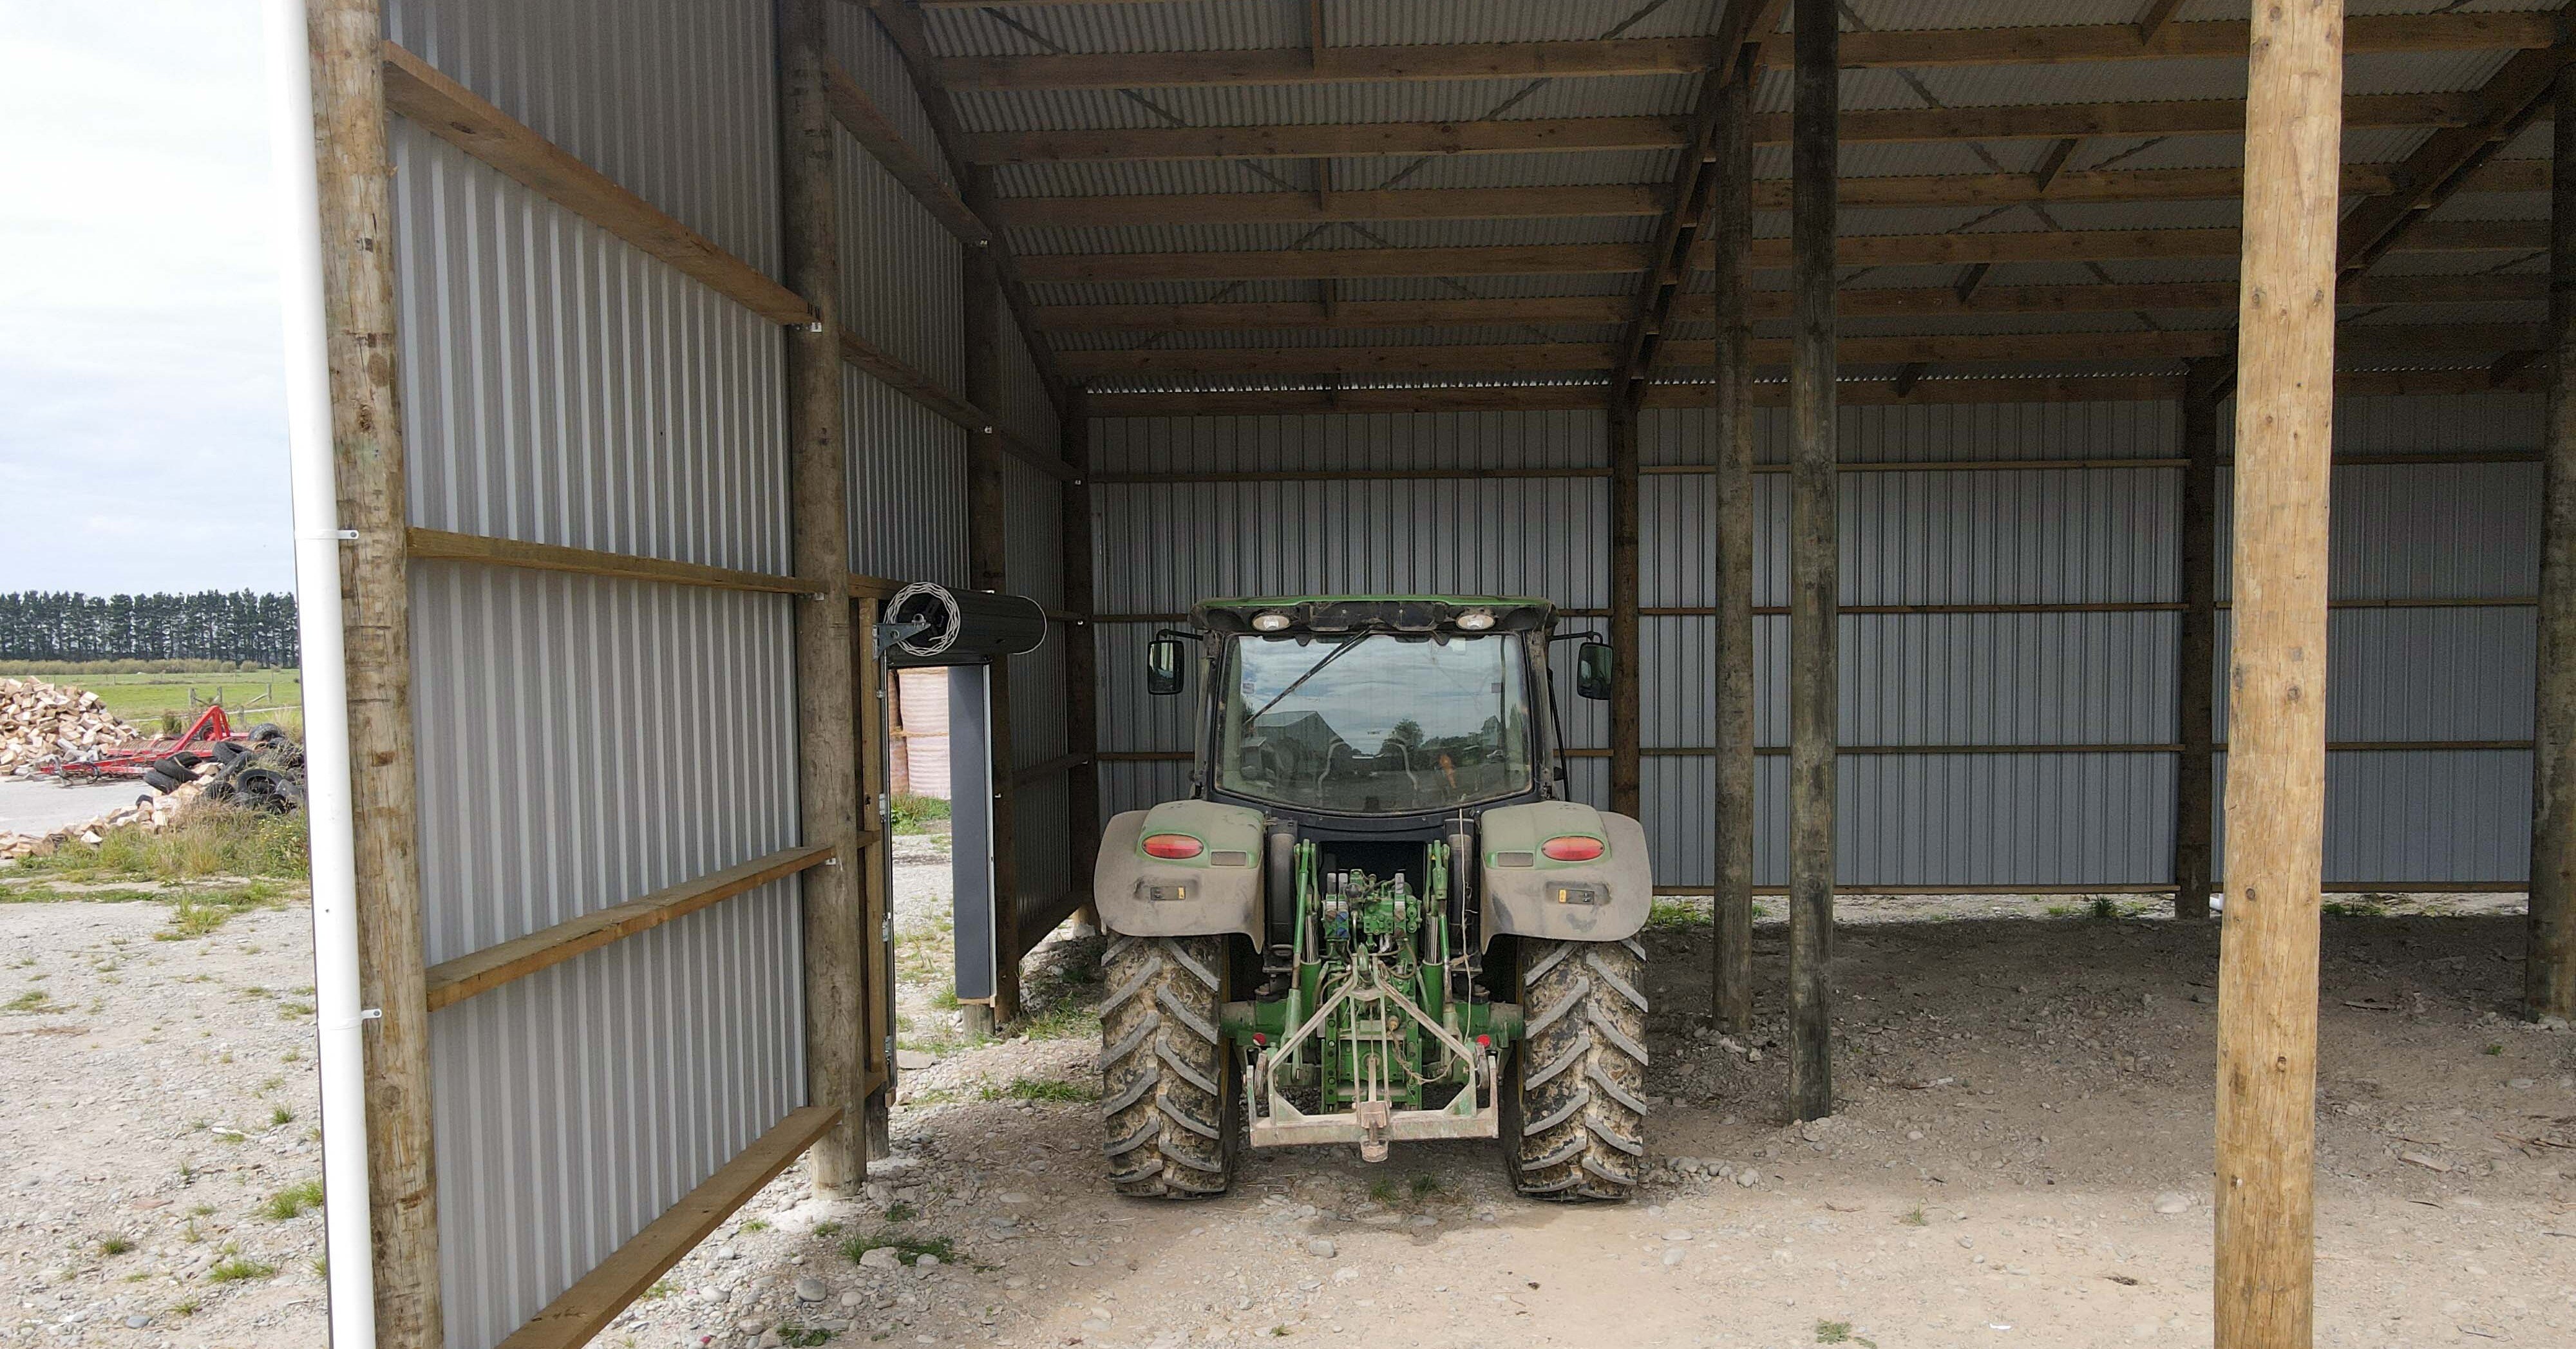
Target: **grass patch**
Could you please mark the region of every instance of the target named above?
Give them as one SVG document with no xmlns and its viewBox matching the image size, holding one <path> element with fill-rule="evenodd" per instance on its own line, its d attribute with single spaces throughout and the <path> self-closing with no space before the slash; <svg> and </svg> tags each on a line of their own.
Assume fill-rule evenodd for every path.
<svg viewBox="0 0 2576 1349">
<path fill-rule="evenodd" d="M 1648 920 L 1648 927 L 1672 929 L 1694 927 L 1709 921 L 1709 911 L 1688 897 L 1670 896 L 1658 896 L 1653 899 Z"/>
<path fill-rule="evenodd" d="M 128 1253 L 136 1249 L 136 1243 L 130 1239 L 122 1236 L 112 1236 L 100 1240 L 97 1245 L 102 1255 L 112 1257 Z"/>
<path fill-rule="evenodd" d="M 1381 1178 L 1373 1181 L 1368 1189 L 1371 1199 L 1383 1205 L 1392 1205 L 1397 1201 L 1399 1194 L 1396 1184 L 1390 1179 Z"/>
<path fill-rule="evenodd" d="M 47 903 L 64 902 L 127 903 L 162 899 L 167 897 L 158 891 L 126 888 L 105 888 L 93 890 L 68 890 L 55 885 L 38 882 L 18 885 L 0 885 L 0 903 Z"/>
<path fill-rule="evenodd" d="M 1011 1100 L 1016 1101 L 1065 1103 L 1086 1103 L 1100 1100 L 1097 1088 L 1063 1081 L 1017 1078 L 1004 1087 L 986 1085 L 980 1089 L 980 1099 L 987 1101 Z"/>
<path fill-rule="evenodd" d="M 236 1255 L 222 1259 L 209 1268 L 207 1277 L 211 1282 L 224 1283 L 265 1279 L 273 1276 L 277 1272 L 274 1266 Z"/>
<path fill-rule="evenodd" d="M 780 1329 L 781 1344 L 802 1349 L 827 1344 L 833 1337 L 834 1331 L 817 1327 L 794 1329 Z"/>
<path fill-rule="evenodd" d="M 0 1010 L 17 1014 L 46 1014 L 64 1009 L 53 1003 L 50 994 L 41 989 L 30 988 L 4 1004 L 0 1004 Z"/>
<path fill-rule="evenodd" d="M 182 892 L 173 909 L 167 927 L 153 935 L 156 941 L 180 941 L 206 936 L 216 932 L 241 913 L 273 907 L 283 901 L 283 888 L 271 881 L 256 881 L 244 886 Z"/>
<path fill-rule="evenodd" d="M 2327 916 L 2354 918 L 2377 918 L 2387 916 L 2390 910 L 2385 903 L 2373 898 L 2360 897 L 2348 899 L 2324 901 L 2321 906 L 2321 912 Z"/>
<path fill-rule="evenodd" d="M 138 880 L 185 881 L 224 876 L 301 880 L 310 875 L 303 815 L 273 815 L 220 803 L 200 803 L 183 813 L 171 827 L 156 833 L 129 826 L 108 832 L 97 845 L 69 842 L 49 853 L 20 860 L 24 872 L 49 874 L 69 880 Z"/>
<path fill-rule="evenodd" d="M 938 832 L 926 827 L 934 822 L 943 823 L 951 819 L 951 804 L 948 800 L 918 795 L 899 794 L 892 797 L 889 803 L 889 823 L 895 834 L 918 834 Z"/>
<path fill-rule="evenodd" d="M 890 1224 L 897 1224 L 910 1221 L 918 1216 L 917 1211 L 911 1204 L 898 1200 L 885 1211 L 885 1220 Z"/>
<path fill-rule="evenodd" d="M 309 1210 L 320 1210 L 324 1202 L 324 1185 L 320 1179 L 312 1179 L 284 1189 L 271 1196 L 261 1207 L 260 1213 L 271 1220 L 283 1222 L 294 1218 Z"/>
<path fill-rule="evenodd" d="M 2114 921 L 2123 917 L 2123 911 L 2118 901 L 2111 896 L 2095 896 L 2090 903 L 2090 917 L 2098 921 Z"/>
<path fill-rule="evenodd" d="M 1924 1227 L 1928 1225 L 1928 1220 L 1923 1209 L 1919 1206 L 1900 1216 L 1898 1220 L 1901 1224 L 1914 1227 Z"/>
<path fill-rule="evenodd" d="M 1856 1344 L 1869 1349 L 1877 1349 L 1875 1342 L 1855 1335 L 1850 1322 L 1820 1321 L 1815 1324 L 1815 1341 L 1820 1344 Z"/>
<path fill-rule="evenodd" d="M 959 1260 L 952 1239 L 944 1237 L 909 1239 L 881 1233 L 877 1235 L 854 1237 L 843 1243 L 841 1251 L 852 1263 L 857 1263 L 872 1249 L 893 1249 L 900 1264 L 915 1265 L 924 1256 L 933 1257 L 939 1264 L 958 1264 Z"/>
<path fill-rule="evenodd" d="M 1410 1182 L 1410 1193 L 1417 1199 L 1428 1198 L 1440 1192 L 1441 1184 L 1437 1176 L 1426 1173 L 1413 1175 Z"/>
</svg>

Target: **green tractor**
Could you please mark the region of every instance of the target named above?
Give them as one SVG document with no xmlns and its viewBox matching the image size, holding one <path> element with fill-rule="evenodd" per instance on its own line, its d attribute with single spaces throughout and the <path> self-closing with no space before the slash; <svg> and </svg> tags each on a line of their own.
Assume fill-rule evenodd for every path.
<svg viewBox="0 0 2576 1349">
<path fill-rule="evenodd" d="M 1643 1170 L 1646 1060 L 1642 929 L 1651 911 L 1652 873 L 1640 824 L 1567 799 L 1561 728 L 1549 675 L 1556 611 L 1544 600 L 1504 597 L 1336 596 L 1207 600 L 1192 610 L 1190 631 L 1164 630 L 1149 644 L 1145 682 L 1154 695 L 1181 694 L 1194 645 L 1199 688 L 1192 798 L 1115 816 L 1104 833 L 1093 893 L 1108 939 L 1101 1062 L 1108 1171 L 1121 1194 L 1179 1198 L 1227 1191 L 1242 1146 L 1350 1143 L 1373 1163 L 1401 1140 L 1496 1138 L 1520 1193 L 1558 1199 L 1623 1199 Z M 1575 663 L 1580 697 L 1609 695 L 1611 649 L 1586 640 Z"/>
</svg>

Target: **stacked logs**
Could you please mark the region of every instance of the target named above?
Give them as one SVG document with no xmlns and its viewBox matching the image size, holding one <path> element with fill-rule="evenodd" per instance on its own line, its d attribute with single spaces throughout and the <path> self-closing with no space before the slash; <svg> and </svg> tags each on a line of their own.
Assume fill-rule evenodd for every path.
<svg viewBox="0 0 2576 1349">
<path fill-rule="evenodd" d="M 81 757 L 84 753 L 144 738 L 136 728 L 107 712 L 96 695 L 85 690 L 56 686 L 37 679 L 0 678 L 0 775 L 30 775 L 36 764 Z"/>
</svg>

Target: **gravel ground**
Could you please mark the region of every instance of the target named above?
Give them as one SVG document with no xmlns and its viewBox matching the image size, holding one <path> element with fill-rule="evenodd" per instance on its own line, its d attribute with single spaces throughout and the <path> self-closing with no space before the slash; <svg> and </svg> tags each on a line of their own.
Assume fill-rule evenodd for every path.
<svg viewBox="0 0 2576 1349">
<path fill-rule="evenodd" d="M 303 1347 L 324 1341 L 319 1208 L 281 1217 L 267 1211 L 278 1195 L 321 1175 L 312 1048 L 310 914 L 304 903 L 240 914 L 209 935 L 171 941 L 162 903 L 0 903 L 0 1097 L 0 1343 Z"/>
<path fill-rule="evenodd" d="M 69 785 L 49 780 L 0 778 L 0 834 L 16 833 L 40 837 L 68 825 L 89 821 L 136 802 L 138 797 L 152 795 L 150 789 L 136 782 Z"/>
<path fill-rule="evenodd" d="M 1804 1127 L 1785 1122 L 1777 989 L 1767 989 L 1753 1035 L 1718 1037 L 1702 1018 L 1710 950 L 1693 911 L 1675 904 L 1650 931 L 1655 1172 L 1636 1203 L 1570 1209 L 1511 1197 L 1489 1145 L 1404 1145 L 1376 1168 L 1344 1149 L 1262 1151 L 1247 1158 L 1232 1196 L 1197 1203 L 1127 1202 L 1105 1192 L 1097 1152 L 1093 940 L 1053 942 L 1032 972 L 1033 1034 L 971 1043 L 936 992 L 945 958 L 945 855 L 907 844 L 897 882 L 911 1056 L 895 1118 L 897 1150 L 854 1199 L 810 1200 L 801 1166 L 767 1188 L 595 1343 L 624 1348 L 878 1342 L 1121 1346 L 1248 1345 L 1281 1339 L 1388 1345 L 2092 1345 L 2208 1342 L 2214 932 L 2139 915 L 2095 918 L 2085 902 L 1846 898 L 1837 953 L 1840 1114 Z M 314 1175 L 304 910 L 249 913 L 207 938 L 157 943 L 161 905 L 0 904 L 0 1000 L 41 989 L 50 1009 L 0 1016 L 0 1077 L 12 1107 L 0 1135 L 1 1343 L 296 1346 L 321 1340 L 318 1219 L 263 1216 L 269 1197 Z M 2528 1028 L 2502 1014 L 2519 981 L 2519 897 L 2345 899 L 2328 919 L 2320 1103 L 2319 1344 L 2576 1343 L 2576 1036 Z M 210 1271 L 228 1243 L 275 1274 L 218 1284 Z M 1783 929 L 1763 921 L 1759 967 L 1776 979 Z"/>
</svg>

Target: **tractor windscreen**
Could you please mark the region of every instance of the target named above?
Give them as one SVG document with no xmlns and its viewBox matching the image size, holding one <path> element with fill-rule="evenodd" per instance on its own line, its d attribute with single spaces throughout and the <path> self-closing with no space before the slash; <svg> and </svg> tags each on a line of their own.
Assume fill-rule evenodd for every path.
<svg viewBox="0 0 2576 1349">
<path fill-rule="evenodd" d="M 1239 636 L 1230 644 L 1218 741 L 1217 786 L 1225 792 L 1299 808 L 1358 814 L 1437 810 L 1499 798 L 1526 790 L 1531 782 L 1531 741 L 1522 640 L 1511 635 L 1416 637 L 1376 633 L 1346 639 Z"/>
</svg>

